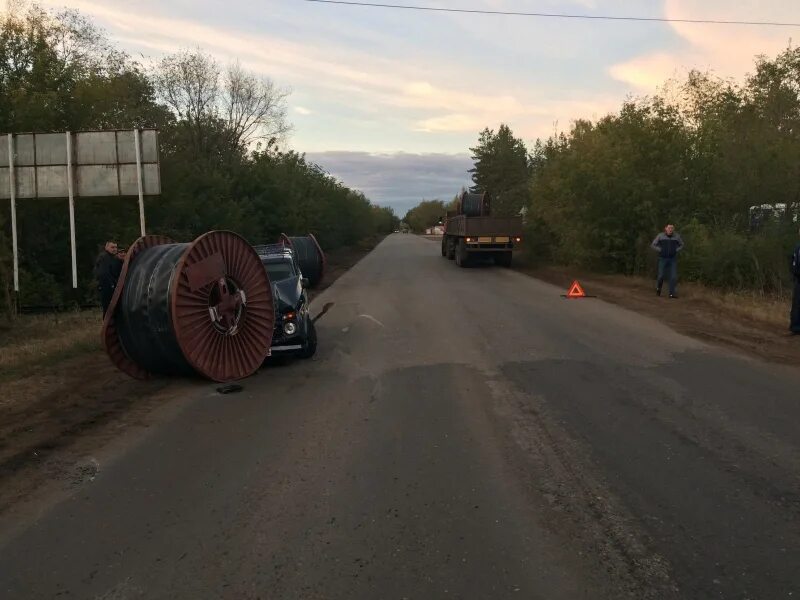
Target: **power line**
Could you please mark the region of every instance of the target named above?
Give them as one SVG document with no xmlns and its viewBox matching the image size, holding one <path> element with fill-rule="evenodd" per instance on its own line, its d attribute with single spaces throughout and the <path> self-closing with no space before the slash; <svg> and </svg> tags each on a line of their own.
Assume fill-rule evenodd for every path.
<svg viewBox="0 0 800 600">
<path fill-rule="evenodd" d="M 396 9 L 419 11 L 473 14 L 568 19 L 643 22 L 676 23 L 727 25 L 764 26 L 783 27 L 800 27 L 800 23 L 771 21 L 749 21 L 710 19 L 690 19 L 651 17 L 619 16 L 557 13 L 525 12 L 456 8 L 390 4 L 345 0 L 306 0 L 304 1 L 325 4 L 375 8 Z"/>
</svg>

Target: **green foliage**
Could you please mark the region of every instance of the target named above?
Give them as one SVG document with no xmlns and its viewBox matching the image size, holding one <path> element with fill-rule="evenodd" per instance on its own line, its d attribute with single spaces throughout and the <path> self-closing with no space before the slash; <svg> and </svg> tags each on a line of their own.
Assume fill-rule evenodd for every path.
<svg viewBox="0 0 800 600">
<path fill-rule="evenodd" d="M 759 58 L 755 72 L 741 86 L 693 71 L 667 99 L 659 96 L 628 100 L 617 114 L 607 116 L 596 122 L 576 121 L 569 132 L 536 143 L 531 156 L 531 201 L 527 222 L 531 258 L 619 273 L 652 273 L 656 259 L 648 244 L 667 222 L 674 223 L 687 243 L 681 259 L 681 276 L 721 287 L 780 291 L 788 284 L 787 256 L 797 233 L 796 219 L 800 198 L 800 49 L 788 49 L 772 60 Z M 752 229 L 750 207 L 764 204 L 781 207 L 780 216 Z"/>
<path fill-rule="evenodd" d="M 496 133 L 488 128 L 481 132 L 477 146 L 471 149 L 475 167 L 471 170 L 473 183 L 472 192 L 480 193 L 487 192 L 491 198 L 493 215 L 502 216 L 515 216 L 527 204 L 529 171 L 528 152 L 522 140 L 515 138 L 510 128 L 502 123 Z"/>
<path fill-rule="evenodd" d="M 791 288 L 791 276 L 789 272 L 788 251 L 796 240 L 796 228 L 786 223 L 773 223 L 756 234 L 749 235 L 732 227 L 707 226 L 694 219 L 687 224 L 682 235 L 687 243 L 687 250 L 682 254 L 681 267 L 683 276 L 719 287 L 733 289 L 751 289 L 781 292 Z"/>
<path fill-rule="evenodd" d="M 393 231 L 399 227 L 400 221 L 393 211 L 390 207 L 371 205 L 373 224 L 377 231 L 384 233 L 388 233 Z"/>
<path fill-rule="evenodd" d="M 51 306 L 53 298 L 61 298 L 61 287 L 52 274 L 39 270 L 34 270 L 20 269 L 20 304 L 26 306 Z"/>
<path fill-rule="evenodd" d="M 424 232 L 426 228 L 431 227 L 439 223 L 445 214 L 446 210 L 444 203 L 440 200 L 423 200 L 419 205 L 408 211 L 403 220 L 414 232 Z"/>
<path fill-rule="evenodd" d="M 362 193 L 350 189 L 296 152 L 279 150 L 278 144 L 291 127 L 285 122 L 287 92 L 242 70 L 236 63 L 224 70 L 203 52 L 180 52 L 164 58 L 156 69 L 148 72 L 110 44 L 101 31 L 75 11 L 54 14 L 35 6 L 0 17 L 0 132 L 47 131 L 152 127 L 160 129 L 162 195 L 146 199 L 147 229 L 185 242 L 210 229 L 230 229 L 257 243 L 275 241 L 281 232 L 296 236 L 313 231 L 325 248 L 354 244 L 375 233 L 390 233 L 399 222 L 391 209 L 373 205 Z M 76 200 L 78 290 L 72 290 L 69 251 L 69 226 L 66 200 L 21 200 L 17 203 L 22 304 L 62 305 L 94 301 L 93 262 L 106 239 L 117 239 L 123 247 L 138 237 L 138 207 L 136 198 L 85 198 Z M 9 207 L 0 206 L 0 312 L 10 311 L 12 297 Z"/>
</svg>

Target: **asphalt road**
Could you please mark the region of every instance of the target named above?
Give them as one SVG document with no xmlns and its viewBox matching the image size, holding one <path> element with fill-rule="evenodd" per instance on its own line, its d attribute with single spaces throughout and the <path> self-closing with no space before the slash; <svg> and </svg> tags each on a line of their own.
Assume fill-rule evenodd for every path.
<svg viewBox="0 0 800 600">
<path fill-rule="evenodd" d="M 221 396 L 200 385 L 179 409 L 115 454 L 98 460 L 97 470 L 67 496 L 24 513 L 0 534 L 0 598 L 523 598 L 560 599 L 605 598 L 800 598 L 800 371 L 753 361 L 678 335 L 654 321 L 595 299 L 565 300 L 557 288 L 500 268 L 461 269 L 439 256 L 439 245 L 410 235 L 393 235 L 313 302 L 335 304 L 319 322 L 320 352 L 313 361 L 266 369 L 247 381 L 241 394 Z"/>
</svg>

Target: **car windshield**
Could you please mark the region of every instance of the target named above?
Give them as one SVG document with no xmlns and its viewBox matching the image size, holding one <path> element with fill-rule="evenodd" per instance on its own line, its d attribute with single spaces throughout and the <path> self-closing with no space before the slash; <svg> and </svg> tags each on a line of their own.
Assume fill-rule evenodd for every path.
<svg viewBox="0 0 800 600">
<path fill-rule="evenodd" d="M 270 281 L 275 282 L 284 280 L 294 276 L 295 275 L 293 267 L 290 263 L 281 262 L 277 263 L 266 263 L 265 265 Z"/>
</svg>

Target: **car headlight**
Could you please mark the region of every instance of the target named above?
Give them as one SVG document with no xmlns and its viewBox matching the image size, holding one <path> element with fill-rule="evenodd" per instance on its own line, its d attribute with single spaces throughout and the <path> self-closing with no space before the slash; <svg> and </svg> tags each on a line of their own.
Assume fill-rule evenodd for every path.
<svg viewBox="0 0 800 600">
<path fill-rule="evenodd" d="M 288 336 L 294 335 L 295 334 L 297 330 L 297 326 L 292 322 L 288 322 L 284 324 L 283 329 L 284 333 Z"/>
</svg>

